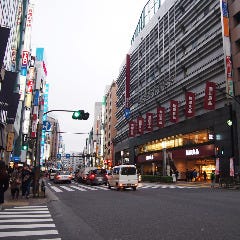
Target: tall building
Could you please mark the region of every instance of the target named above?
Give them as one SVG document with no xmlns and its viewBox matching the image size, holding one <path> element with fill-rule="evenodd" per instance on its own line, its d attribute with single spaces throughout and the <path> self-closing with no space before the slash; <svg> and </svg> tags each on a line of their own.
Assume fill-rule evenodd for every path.
<svg viewBox="0 0 240 240">
<path fill-rule="evenodd" d="M 23 106 L 21 100 L 21 88 L 18 86 L 24 83 L 24 90 L 25 92 L 27 68 L 29 58 L 30 46 L 31 26 L 33 14 L 33 1 L 31 0 L 26 1 L 18 0 L 5 0 L 0 2 L 0 43 L 1 41 L 0 54 L 1 82 L 2 83 L 0 100 L 1 104 L 0 108 L 1 114 L 1 125 L 0 129 L 1 135 L 1 141 L 0 146 L 2 155 L 4 149 L 4 160 L 8 163 L 10 159 L 11 152 L 15 149 L 15 145 L 17 145 L 20 134 L 20 127 L 22 108 Z M 13 155 L 13 159 L 19 160 L 19 150 L 17 156 Z M 20 75 L 24 76 L 21 79 Z M 7 143 L 7 147 L 5 142 L 5 140 Z"/>
<path fill-rule="evenodd" d="M 160 5 L 160 1 L 148 1 L 143 10 L 132 40 L 132 45 L 126 57 L 126 63 L 122 66 L 116 82 L 118 87 L 117 94 L 117 134 L 114 140 L 115 162 L 128 162 L 136 164 L 142 173 L 158 173 L 165 175 L 177 169 L 180 173 L 180 178 L 185 179 L 186 169 L 196 169 L 201 175 L 204 170 L 209 174 L 213 170 L 226 176 L 232 174 L 230 167 L 230 160 L 233 156 L 235 169 L 238 165 L 238 156 L 236 122 L 236 105 L 233 86 L 232 67 L 230 43 L 228 6 L 226 1 L 212 0 L 195 1 L 189 0 L 169 0 Z M 230 127 L 227 123 L 234 123 Z"/>
<path fill-rule="evenodd" d="M 106 98 L 105 102 L 106 102 L 105 106 L 104 123 L 104 152 L 103 156 L 105 163 L 106 167 L 110 167 L 116 165 L 113 161 L 114 152 L 113 145 L 113 141 L 116 135 L 116 130 L 115 126 L 117 122 L 116 119 L 116 103 L 117 99 L 116 94 L 117 86 L 115 81 L 113 81 L 109 89 L 106 94 Z"/>
<path fill-rule="evenodd" d="M 232 57 L 233 67 L 233 77 L 234 81 L 235 95 L 236 99 L 238 99 L 238 103 L 236 109 L 236 119 L 240 119 L 240 2 L 235 0 L 228 0 L 229 17 L 231 46 Z M 238 146 L 237 148 L 239 152 L 240 150 L 240 134 L 238 134 L 237 142 Z M 240 133 L 240 122 L 238 121 L 236 132 Z"/>
</svg>

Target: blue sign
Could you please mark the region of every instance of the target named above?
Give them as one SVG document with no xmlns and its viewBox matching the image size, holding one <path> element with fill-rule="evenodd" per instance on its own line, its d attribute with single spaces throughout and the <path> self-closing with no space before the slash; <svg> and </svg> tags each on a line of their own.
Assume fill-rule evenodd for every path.
<svg viewBox="0 0 240 240">
<path fill-rule="evenodd" d="M 50 130 L 51 127 L 51 123 L 47 121 L 43 121 L 43 130 L 47 131 Z"/>
<path fill-rule="evenodd" d="M 130 108 L 125 108 L 124 110 L 125 118 L 129 118 L 131 113 L 130 110 Z"/>
<path fill-rule="evenodd" d="M 61 159 L 61 154 L 57 154 L 57 159 Z"/>
<path fill-rule="evenodd" d="M 70 154 L 66 154 L 66 158 L 70 158 Z"/>
<path fill-rule="evenodd" d="M 19 162 L 20 161 L 20 157 L 16 156 L 14 156 L 13 159 L 14 162 Z"/>
</svg>

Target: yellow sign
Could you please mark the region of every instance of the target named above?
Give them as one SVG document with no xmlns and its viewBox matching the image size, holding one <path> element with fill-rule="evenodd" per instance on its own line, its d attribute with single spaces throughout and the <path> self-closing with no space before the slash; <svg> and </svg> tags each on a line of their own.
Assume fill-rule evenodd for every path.
<svg viewBox="0 0 240 240">
<path fill-rule="evenodd" d="M 14 132 L 9 132 L 7 136 L 7 143 L 6 150 L 7 152 L 11 152 L 13 149 L 14 134 Z"/>
</svg>

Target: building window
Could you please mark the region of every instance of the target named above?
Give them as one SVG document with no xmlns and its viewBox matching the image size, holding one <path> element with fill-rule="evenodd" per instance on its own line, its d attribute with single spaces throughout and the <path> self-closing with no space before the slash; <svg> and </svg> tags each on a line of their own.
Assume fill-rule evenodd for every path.
<svg viewBox="0 0 240 240">
<path fill-rule="evenodd" d="M 233 16 L 235 26 L 239 24 L 240 24 L 240 12 L 238 12 L 238 13 L 234 15 L 234 18 Z"/>
<path fill-rule="evenodd" d="M 237 53 L 240 52 L 240 39 L 236 41 L 236 49 Z"/>
</svg>

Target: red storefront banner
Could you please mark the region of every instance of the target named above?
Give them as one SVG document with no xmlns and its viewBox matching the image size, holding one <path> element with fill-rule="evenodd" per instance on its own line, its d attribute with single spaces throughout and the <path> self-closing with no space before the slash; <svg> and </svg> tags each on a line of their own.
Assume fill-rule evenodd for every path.
<svg viewBox="0 0 240 240">
<path fill-rule="evenodd" d="M 207 82 L 206 85 L 205 91 L 204 108 L 208 110 L 214 110 L 215 108 L 216 92 L 215 94 L 216 90 L 216 84 L 213 82 Z"/>
<path fill-rule="evenodd" d="M 129 137 L 135 137 L 135 122 L 134 121 L 130 121 L 129 124 Z"/>
<path fill-rule="evenodd" d="M 144 130 L 144 118 L 140 117 L 138 117 L 137 120 L 137 133 L 139 134 L 143 134 Z"/>
<path fill-rule="evenodd" d="M 130 106 L 129 102 L 130 96 L 130 56 L 128 53 L 126 56 L 126 73 L 125 88 L 125 108 L 129 108 Z"/>
<path fill-rule="evenodd" d="M 185 113 L 186 117 L 191 117 L 195 116 L 195 93 L 191 92 L 186 92 L 185 96 L 186 102 Z"/>
<path fill-rule="evenodd" d="M 146 113 L 146 130 L 148 131 L 152 131 L 153 129 L 153 113 Z"/>
<path fill-rule="evenodd" d="M 157 125 L 159 128 L 163 128 L 165 123 L 165 108 L 163 107 L 157 107 Z"/>
<path fill-rule="evenodd" d="M 153 129 L 153 113 L 146 113 L 146 131 L 152 131 Z"/>
<path fill-rule="evenodd" d="M 170 102 L 170 121 L 174 123 L 178 122 L 178 101 L 172 100 Z"/>
</svg>

